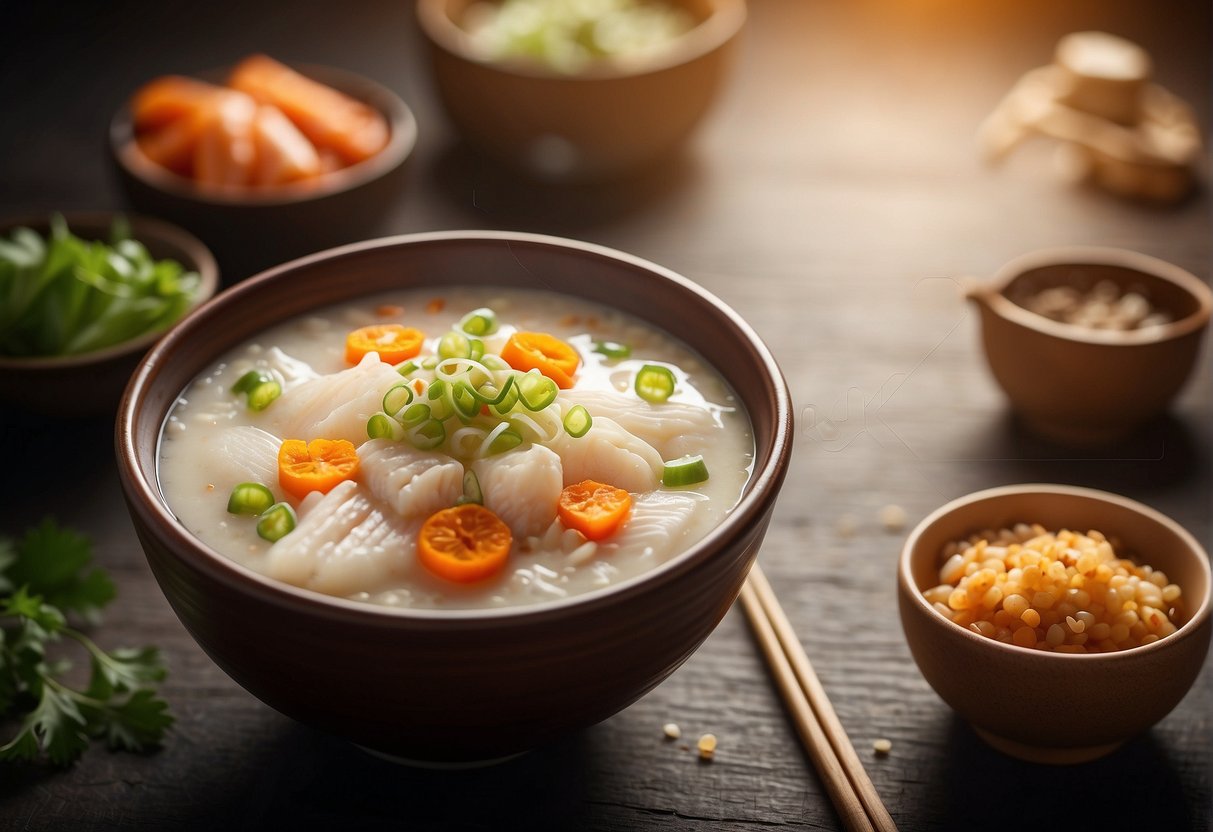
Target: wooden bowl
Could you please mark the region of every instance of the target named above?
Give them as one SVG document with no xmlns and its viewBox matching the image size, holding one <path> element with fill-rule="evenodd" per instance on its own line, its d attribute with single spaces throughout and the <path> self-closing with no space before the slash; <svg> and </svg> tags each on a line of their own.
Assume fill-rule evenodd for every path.
<svg viewBox="0 0 1213 832">
<path fill-rule="evenodd" d="M 990 744 L 1009 755 L 1036 762 L 1073 763 L 1101 757 L 1162 719 L 1181 700 L 1198 675 L 1207 654 L 1213 622 L 1210 613 L 1210 570 L 1208 556 L 1196 539 L 1174 521 L 1142 504 L 1110 493 L 1066 486 L 1030 484 L 1004 487 L 973 493 L 944 505 L 922 521 L 905 542 L 899 562 L 898 591 L 901 621 L 912 654 L 922 673 L 938 694 Z M 981 529 L 1009 527 L 1020 522 L 1039 523 L 1048 529 L 1097 529 L 1120 540 L 1140 561 L 1162 570 L 1181 588 L 1190 617 L 1172 634 L 1147 645 L 1113 653 L 1071 654 L 1047 652 L 1009 645 L 981 635 L 945 619 L 925 599 L 923 591 L 939 584 L 940 554 L 946 544 Z"/>
<path fill-rule="evenodd" d="M 114 413 L 123 390 L 142 356 L 165 333 L 151 332 L 113 346 L 79 355 L 19 358 L 0 356 L 0 401 L 29 411 L 60 417 L 88 417 Z M 144 244 L 152 258 L 177 260 L 189 271 L 199 272 L 201 280 L 193 305 L 201 304 L 215 293 L 220 278 L 214 257 L 198 239 L 178 228 L 161 221 L 140 216 L 127 216 L 132 238 Z M 112 224 L 119 214 L 110 212 L 72 212 L 63 215 L 72 233 L 84 239 L 108 239 Z M 41 214 L 0 220 L 0 236 L 5 236 L 15 228 L 27 227 L 45 236 L 50 232 L 49 215 Z M 64 403 L 70 397 L 70 410 Z"/>
<path fill-rule="evenodd" d="M 372 749 L 404 759 L 446 762 L 490 760 L 522 751 L 606 718 L 634 701 L 673 672 L 712 631 L 736 597 L 757 551 L 788 464 L 792 438 L 791 402 L 784 379 L 765 345 L 735 313 L 691 282 L 663 268 L 609 249 L 550 237 L 506 232 L 438 232 L 371 241 L 325 252 L 275 268 L 229 290 L 189 317 L 147 356 L 126 392 L 117 427 L 120 480 L 136 529 L 156 578 L 183 624 L 215 662 L 255 696 L 289 716 Z M 591 593 L 533 607 L 475 610 L 431 610 L 391 608 L 326 596 L 271 580 L 206 547 L 174 518 L 156 478 L 160 428 L 182 389 L 220 355 L 275 323 L 357 297 L 394 289 L 459 284 L 559 291 L 623 310 L 678 337 L 720 371 L 750 415 L 755 441 L 754 471 L 738 505 L 719 526 L 685 552 L 639 577 Z"/>
<path fill-rule="evenodd" d="M 471 145 L 488 156 L 542 179 L 573 181 L 602 180 L 662 159 L 679 147 L 705 115 L 724 82 L 746 15 L 745 0 L 675 0 L 701 22 L 658 54 L 629 62 L 602 60 L 571 76 L 532 62 L 516 60 L 490 61 L 478 53 L 459 21 L 473 0 L 418 0 L 416 8 L 421 29 L 429 44 L 433 74 L 441 100 L 450 117 Z"/>
<path fill-rule="evenodd" d="M 364 239 L 375 231 L 404 185 L 406 164 L 417 141 L 417 123 L 411 110 L 394 92 L 363 76 L 336 68 L 314 65 L 295 65 L 291 68 L 380 110 L 389 123 L 390 137 L 386 147 L 370 159 L 323 176 L 314 182 L 224 192 L 204 188 L 148 159 L 136 145 L 133 120 L 128 104 L 119 109 L 110 125 L 110 147 L 121 186 L 129 202 L 139 210 L 168 218 L 198 234 L 216 252 L 229 280 L 237 280 L 284 260 L 343 243 Z M 199 73 L 202 79 L 221 84 L 229 74 L 228 68 Z"/>
<path fill-rule="evenodd" d="M 971 282 L 966 294 L 979 308 L 985 354 L 995 378 L 1029 426 L 1040 434 L 1065 444 L 1088 445 L 1113 441 L 1162 413 L 1185 383 L 1198 357 L 1200 344 L 1213 310 L 1213 292 L 1194 275 L 1169 263 L 1131 251 L 1106 248 L 1068 247 L 1036 251 L 1008 263 L 988 282 Z M 1007 296 L 1029 285 L 1035 290 L 1064 285 L 1086 289 L 1106 279 L 1124 290 L 1144 291 L 1152 304 L 1170 312 L 1174 320 L 1170 324 L 1123 332 L 1091 329 L 1055 321 L 1021 307 Z"/>
</svg>

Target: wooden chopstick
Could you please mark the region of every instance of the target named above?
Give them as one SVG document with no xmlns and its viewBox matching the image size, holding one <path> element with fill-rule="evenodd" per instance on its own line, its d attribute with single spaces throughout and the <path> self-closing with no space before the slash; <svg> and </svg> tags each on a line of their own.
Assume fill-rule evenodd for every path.
<svg viewBox="0 0 1213 832">
<path fill-rule="evenodd" d="M 742 604 L 805 748 L 821 777 L 846 829 L 852 832 L 896 832 L 896 826 L 871 782 L 787 618 L 761 568 L 755 563 L 741 591 Z"/>
</svg>

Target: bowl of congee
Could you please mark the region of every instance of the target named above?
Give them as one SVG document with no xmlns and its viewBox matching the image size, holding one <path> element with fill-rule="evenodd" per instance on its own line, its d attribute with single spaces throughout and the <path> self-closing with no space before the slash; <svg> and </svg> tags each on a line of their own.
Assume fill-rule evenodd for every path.
<svg viewBox="0 0 1213 832">
<path fill-rule="evenodd" d="M 785 382 L 767 347 L 732 310 L 689 280 L 654 264 L 602 247 L 539 235 L 477 231 L 427 233 L 353 244 L 279 266 L 223 293 L 184 320 L 146 357 L 127 389 L 116 429 L 122 487 L 149 564 L 178 617 L 209 656 L 249 692 L 291 717 L 397 759 L 443 763 L 486 761 L 512 755 L 607 718 L 662 682 L 704 641 L 735 599 L 760 544 L 789 461 L 792 405 Z"/>
</svg>

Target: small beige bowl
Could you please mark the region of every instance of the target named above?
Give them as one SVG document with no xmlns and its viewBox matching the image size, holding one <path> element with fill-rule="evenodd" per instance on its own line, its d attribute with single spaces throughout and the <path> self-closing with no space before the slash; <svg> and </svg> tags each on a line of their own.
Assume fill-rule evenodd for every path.
<svg viewBox="0 0 1213 832">
<path fill-rule="evenodd" d="M 1074 446 L 1098 444 L 1118 439 L 1164 411 L 1190 375 L 1213 310 L 1213 292 L 1194 275 L 1170 263 L 1132 251 L 1092 247 L 1062 247 L 1033 252 L 1009 262 L 988 282 L 970 281 L 965 294 L 980 310 L 983 346 L 993 375 L 1029 426 L 1043 436 Z M 1103 280 L 1113 281 L 1123 292 L 1131 289 L 1144 293 L 1153 305 L 1172 313 L 1173 323 L 1128 332 L 1097 330 L 1054 321 L 1023 308 L 1008 297 L 1018 290 L 1070 286 L 1086 289 Z"/>
<path fill-rule="evenodd" d="M 67 417 L 82 417 L 113 414 L 126 384 L 142 356 L 165 333 L 161 329 L 109 347 L 79 355 L 40 357 L 0 357 L 0 401 L 37 413 Z M 175 259 L 189 271 L 197 271 L 201 278 L 193 306 L 201 304 L 215 293 L 219 280 L 219 272 L 214 257 L 200 241 L 179 228 L 154 219 L 130 215 L 128 219 L 132 238 L 142 243 L 154 259 Z M 84 239 L 108 239 L 117 213 L 99 212 L 63 214 L 71 232 Z M 40 215 L 0 220 L 0 237 L 19 227 L 29 228 L 45 236 L 50 232 L 49 215 Z M 69 398 L 72 404 L 69 411 L 65 403 Z"/>
<path fill-rule="evenodd" d="M 434 80 L 449 116 L 470 143 L 481 152 L 542 179 L 573 181 L 601 180 L 664 158 L 683 143 L 711 106 L 723 83 L 746 16 L 745 0 L 674 0 L 701 22 L 658 54 L 629 62 L 602 60 L 574 76 L 519 60 L 490 61 L 479 54 L 459 22 L 473 0 L 418 0 L 416 8 L 421 30 L 429 42 Z"/>
<path fill-rule="evenodd" d="M 912 654 L 924 676 L 937 693 L 991 745 L 1007 754 L 1033 762 L 1076 763 L 1102 757 L 1169 714 L 1197 678 L 1208 651 L 1213 623 L 1210 613 L 1210 568 L 1207 555 L 1199 543 L 1175 521 L 1142 504 L 1114 494 L 1060 485 L 1026 484 L 979 491 L 948 503 L 924 519 L 908 537 L 899 560 L 898 591 L 901 621 Z M 1114 653 L 1090 654 L 1052 653 L 1003 644 L 946 620 L 924 598 L 923 591 L 937 585 L 942 547 L 979 529 L 1008 527 L 1018 522 L 1039 523 L 1049 529 L 1096 529 L 1120 539 L 1128 552 L 1165 573 L 1181 587 L 1190 618 L 1174 633 L 1148 645 Z"/>
</svg>

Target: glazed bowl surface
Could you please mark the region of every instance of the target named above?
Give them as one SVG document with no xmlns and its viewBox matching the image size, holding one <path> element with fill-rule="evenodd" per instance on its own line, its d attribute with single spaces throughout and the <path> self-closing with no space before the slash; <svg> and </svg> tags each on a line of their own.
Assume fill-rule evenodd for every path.
<svg viewBox="0 0 1213 832">
<path fill-rule="evenodd" d="M 165 332 L 147 333 L 107 348 L 71 356 L 27 357 L 0 357 L 0 400 L 30 412 L 63 417 L 113 415 L 127 383 L 143 355 Z M 210 298 L 216 291 L 219 281 L 219 271 L 212 253 L 196 238 L 181 229 L 162 221 L 142 216 L 124 215 L 112 212 L 67 212 L 63 216 L 72 234 L 87 240 L 108 240 L 113 222 L 123 216 L 129 224 L 132 238 L 142 243 L 154 259 L 174 259 L 201 277 L 194 302 L 195 306 Z M 0 220 L 0 236 L 7 236 L 14 228 L 27 227 L 44 236 L 50 232 L 49 213 Z M 71 391 L 72 410 L 64 410 L 64 391 Z"/>
<path fill-rule="evenodd" d="M 291 717 L 380 752 L 409 760 L 456 762 L 492 760 L 528 749 L 613 715 L 659 683 L 689 657 L 719 622 L 737 595 L 762 539 L 788 464 L 791 442 L 791 401 L 781 373 L 763 343 L 736 314 L 690 281 L 651 263 L 609 249 L 551 237 L 503 232 L 435 232 L 354 244 L 288 263 L 231 288 L 191 316 L 147 357 L 125 393 L 116 434 L 121 484 L 139 537 L 158 582 L 183 624 L 217 664 L 254 695 Z M 162 426 L 182 389 L 223 353 L 277 322 L 358 297 L 394 289 L 458 285 L 549 290 L 611 306 L 651 323 L 683 341 L 717 369 L 749 413 L 756 447 L 752 475 L 735 510 L 689 550 L 636 578 L 591 593 L 531 607 L 466 610 L 415 610 L 380 606 L 326 596 L 273 581 L 209 549 L 176 520 L 157 481 L 157 449 Z"/>
<path fill-rule="evenodd" d="M 599 59 L 581 72 L 570 74 L 516 59 L 492 60 L 480 54 L 459 22 L 473 0 L 418 0 L 416 10 L 421 30 L 428 43 L 433 77 L 441 100 L 449 116 L 468 142 L 484 155 L 542 180 L 590 182 L 606 180 L 662 161 L 683 145 L 713 104 L 725 82 L 746 17 L 745 0 L 677 0 L 674 4 L 687 10 L 698 23 L 659 53 L 632 61 Z"/>
<path fill-rule="evenodd" d="M 376 230 L 404 187 L 408 160 L 417 141 L 417 122 L 411 110 L 397 94 L 373 80 L 340 68 L 302 64 L 291 68 L 379 110 L 389 123 L 390 135 L 387 146 L 368 160 L 327 174 L 315 182 L 226 192 L 205 189 L 148 159 L 137 146 L 129 102 L 119 109 L 110 124 L 109 145 L 119 182 L 127 199 L 137 210 L 165 217 L 191 230 L 215 250 L 228 282 L 242 279 L 273 264 L 325 248 L 365 238 Z M 227 68 L 198 73 L 201 79 L 221 84 L 229 73 Z"/>
<path fill-rule="evenodd" d="M 1213 311 L 1213 292 L 1197 277 L 1173 264 L 1132 251 L 1097 247 L 1063 247 L 1032 252 L 1008 263 L 989 281 L 969 283 L 966 293 L 979 309 L 983 350 L 993 375 L 1028 426 L 1045 437 L 1069 445 L 1097 445 L 1117 440 L 1164 412 L 1189 378 L 1200 354 L 1200 346 Z M 1168 324 L 1127 331 L 1098 330 L 1055 321 L 1020 306 L 1008 295 L 1063 286 L 1087 290 L 1102 281 L 1110 281 L 1122 292 L 1137 291 L 1173 318 Z"/>
<path fill-rule="evenodd" d="M 1198 676 L 1208 651 L 1213 621 L 1210 614 L 1210 565 L 1202 545 L 1175 521 L 1142 504 L 1108 492 L 1059 485 L 1025 484 L 979 491 L 946 504 L 924 519 L 911 533 L 901 553 L 898 571 L 898 598 L 903 629 L 912 654 L 924 676 L 937 693 L 991 745 L 1013 756 L 1036 762 L 1073 763 L 1101 757 L 1162 719 L 1180 702 Z M 1181 587 L 1188 617 L 1174 633 L 1147 645 L 1110 653 L 1069 654 L 1035 650 L 1002 643 L 945 619 L 922 594 L 938 584 L 943 546 L 984 529 L 1008 528 L 1017 523 L 1039 523 L 1047 529 L 1097 530 L 1117 539 L 1140 562 L 1165 571 L 1170 580 Z"/>
</svg>

